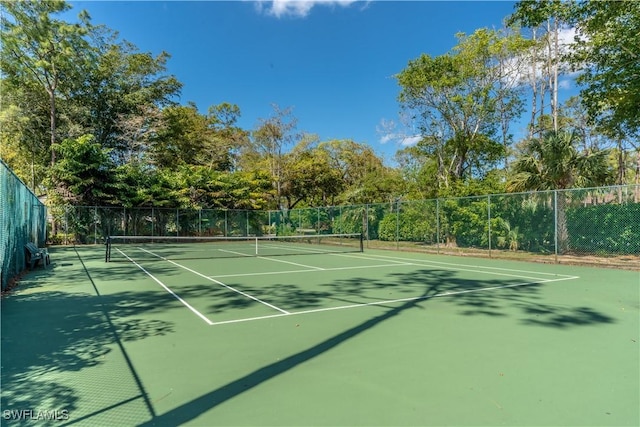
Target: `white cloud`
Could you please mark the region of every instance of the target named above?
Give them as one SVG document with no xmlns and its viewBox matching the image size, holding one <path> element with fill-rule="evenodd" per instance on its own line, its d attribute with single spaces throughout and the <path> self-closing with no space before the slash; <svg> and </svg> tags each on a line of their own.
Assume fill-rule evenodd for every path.
<svg viewBox="0 0 640 427">
<path fill-rule="evenodd" d="M 272 16 L 279 18 L 286 16 L 299 17 L 306 17 L 314 6 L 318 5 L 325 6 L 337 6 L 346 7 L 356 2 L 358 0 L 277 0 L 265 1 L 263 0 L 256 3 L 258 10 Z"/>
<path fill-rule="evenodd" d="M 411 146 L 415 145 L 422 139 L 422 135 L 414 135 L 412 136 L 405 136 L 400 140 L 400 144 L 403 146 Z"/>
<path fill-rule="evenodd" d="M 414 135 L 410 136 L 404 135 L 397 133 L 390 133 L 381 136 L 379 141 L 382 145 L 391 142 L 395 142 L 402 146 L 411 146 L 415 145 L 422 139 L 422 135 Z"/>
<path fill-rule="evenodd" d="M 570 89 L 572 86 L 572 80 L 566 79 L 560 79 L 558 83 L 558 88 L 561 89 Z"/>
<path fill-rule="evenodd" d="M 543 69 L 547 66 L 547 57 L 548 53 L 545 48 L 537 52 L 537 64 L 535 68 L 535 75 L 532 74 L 532 69 L 531 58 L 527 55 L 511 58 L 506 64 L 504 81 L 507 86 L 512 87 L 530 84 L 533 79 L 538 80 L 543 78 L 542 73 Z M 559 28 L 558 37 L 558 43 L 560 52 L 567 53 L 575 43 L 576 29 L 572 27 Z M 574 77 L 580 72 L 572 72 L 567 63 L 560 64 L 561 74 L 570 78 Z M 568 81 L 560 82 L 560 88 L 567 88 Z"/>
<path fill-rule="evenodd" d="M 397 129 L 399 127 L 396 122 L 392 120 L 382 119 L 376 128 L 377 132 L 380 136 L 379 142 L 382 144 L 386 144 L 392 142 L 406 147 L 415 145 L 422 139 L 422 135 L 409 131 L 409 126 L 405 124 L 399 132 Z M 400 118 L 402 123 L 407 123 L 407 116 L 401 113 Z"/>
</svg>

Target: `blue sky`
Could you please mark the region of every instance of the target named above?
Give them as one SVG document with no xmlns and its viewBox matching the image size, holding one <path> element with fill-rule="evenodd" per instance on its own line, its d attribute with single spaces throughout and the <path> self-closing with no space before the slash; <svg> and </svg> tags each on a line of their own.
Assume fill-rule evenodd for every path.
<svg viewBox="0 0 640 427">
<path fill-rule="evenodd" d="M 456 45 L 456 32 L 470 33 L 481 27 L 500 28 L 506 16 L 513 12 L 514 2 L 498 1 L 441 2 L 429 1 L 324 2 L 270 1 L 257 2 L 243 1 L 224 2 L 218 1 L 83 1 L 71 3 L 73 17 L 83 9 L 88 10 L 94 24 L 104 24 L 138 47 L 142 51 L 157 54 L 164 50 L 171 55 L 167 71 L 184 84 L 179 103 L 195 102 L 201 112 L 205 113 L 209 106 L 225 102 L 237 104 L 243 112 L 239 125 L 246 129 L 254 129 L 261 119 L 273 115 L 272 103 L 284 108 L 291 107 L 298 122 L 297 130 L 316 134 L 323 140 L 348 138 L 369 145 L 388 162 L 392 162 L 394 154 L 401 146 L 399 142 L 382 137 L 381 122 L 398 121 L 399 106 L 397 100 L 399 88 L 393 76 L 420 54 L 441 55 Z"/>
</svg>

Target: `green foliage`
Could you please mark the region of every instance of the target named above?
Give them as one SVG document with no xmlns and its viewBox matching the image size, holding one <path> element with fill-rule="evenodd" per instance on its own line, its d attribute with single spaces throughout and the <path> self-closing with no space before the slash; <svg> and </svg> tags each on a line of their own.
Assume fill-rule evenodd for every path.
<svg viewBox="0 0 640 427">
<path fill-rule="evenodd" d="M 337 172 L 341 185 L 339 196 L 334 196 L 331 204 L 362 204 L 383 202 L 396 195 L 401 187 L 399 174 L 384 165 L 381 158 L 377 156 L 369 145 L 346 139 L 347 140 L 333 140 L 320 143 L 318 149 L 325 153 L 330 168 Z"/>
<path fill-rule="evenodd" d="M 437 227 L 435 209 L 430 209 L 422 203 L 402 203 L 400 213 L 392 212 L 385 215 L 380 222 L 378 232 L 380 240 L 395 241 L 397 236 L 398 240 L 405 241 L 420 242 L 430 244 L 435 243 L 437 236 Z"/>
<path fill-rule="evenodd" d="M 498 32 L 481 29 L 469 36 L 458 34 L 459 42 L 449 54 L 434 57 L 424 54 L 409 63 L 396 77 L 401 88 L 399 100 L 403 108 L 416 118 L 416 124 L 422 136 L 417 148 L 422 156 L 430 160 L 426 165 L 432 170 L 437 190 L 446 189 L 459 180 L 481 177 L 506 155 L 506 148 L 509 143 L 508 128 L 509 121 L 522 109 L 516 89 L 505 85 L 505 63 L 522 49 L 509 37 Z"/>
<path fill-rule="evenodd" d="M 569 237 L 571 249 L 581 253 L 610 254 L 638 254 L 640 250 L 640 204 L 636 203 L 628 204 L 609 204 L 572 208 L 567 211 Z M 598 225 L 585 227 L 585 224 Z"/>
<path fill-rule="evenodd" d="M 206 164 L 201 157 L 207 152 L 214 133 L 209 129 L 206 117 L 198 113 L 195 105 L 189 106 L 173 106 L 165 108 L 162 112 L 164 126 L 153 139 L 153 143 L 150 154 L 154 164 L 160 168 L 169 169 L 176 169 L 185 165 L 199 165 Z"/>
<path fill-rule="evenodd" d="M 333 222 L 333 232 L 338 233 L 346 233 L 350 234 L 359 233 L 363 233 L 367 230 L 377 230 L 378 215 L 376 215 L 376 205 L 371 206 L 363 205 L 355 205 L 351 206 L 343 206 L 334 208 L 336 215 Z M 372 239 L 376 238 L 377 233 L 375 232 L 368 236 Z"/>
<path fill-rule="evenodd" d="M 49 170 L 49 177 L 51 184 L 57 188 L 57 195 L 66 201 L 70 201 L 82 205 L 90 205 L 101 204 L 111 196 L 111 173 L 112 166 L 108 150 L 104 149 L 97 143 L 92 135 L 84 135 L 76 139 L 66 139 L 56 146 L 56 150 L 59 154 L 59 160 Z"/>
<path fill-rule="evenodd" d="M 517 249 L 534 252 L 548 252 L 552 251 L 554 239 L 554 216 L 551 199 L 530 194 L 515 195 L 491 196 L 492 235 L 493 245 L 502 248 L 510 248 L 517 245 Z"/>
<path fill-rule="evenodd" d="M 79 16 L 79 23 L 71 24 L 59 19 L 55 19 L 54 15 L 67 11 L 72 7 L 68 3 L 58 0 L 38 1 L 2 2 L 2 12 L 1 18 L 2 34 L 2 74 L 17 87 L 21 86 L 28 87 L 38 86 L 46 93 L 48 101 L 49 143 L 48 147 L 51 151 L 51 165 L 55 163 L 56 157 L 55 144 L 57 140 L 58 112 L 56 103 L 59 97 L 63 99 L 72 95 L 79 88 L 87 65 L 91 63 L 93 53 L 87 40 L 90 27 L 88 14 L 82 12 Z"/>
<path fill-rule="evenodd" d="M 441 224 L 441 234 L 445 237 L 447 244 L 465 247 L 486 247 L 488 242 L 486 228 L 488 203 L 486 198 L 477 199 L 473 198 L 467 199 L 446 199 L 441 205 L 442 209 Z"/>
<path fill-rule="evenodd" d="M 327 153 L 321 149 L 305 146 L 304 141 L 295 147 L 293 151 L 284 156 L 281 188 L 282 194 L 287 202 L 287 206 L 290 210 L 301 202 L 311 205 L 323 205 L 337 196 L 344 187 L 340 172 L 331 167 Z"/>
<path fill-rule="evenodd" d="M 458 43 L 447 54 L 433 57 L 424 55 L 410 61 L 396 77 L 401 87 L 399 100 L 422 138 L 416 146 L 401 150 L 398 168 L 387 166 L 370 145 L 346 139 L 319 141 L 317 137 L 297 132 L 292 110 L 277 108 L 251 132 L 237 126 L 241 108 L 226 102 L 212 106 L 202 115 L 195 104 L 177 105 L 173 102 L 183 85 L 167 71 L 169 53 L 144 54 L 133 44 L 119 40 L 116 31 L 90 24 L 89 16 L 82 12 L 77 23 L 66 22 L 55 16 L 72 8 L 64 1 L 28 2 L 2 2 L 2 102 L 0 106 L 0 156 L 33 188 L 49 191 L 50 201 L 80 204 L 153 208 L 242 209 L 284 208 L 354 204 L 357 208 L 334 211 L 308 209 L 297 219 L 299 228 L 319 228 L 320 232 L 366 232 L 369 237 L 395 238 L 395 222 L 387 212 L 388 202 L 398 197 L 407 200 L 477 195 L 509 191 L 567 188 L 611 183 L 611 169 L 607 163 L 608 152 L 596 148 L 612 141 L 594 144 L 588 137 L 577 139 L 576 134 L 588 135 L 589 120 L 597 119 L 605 135 L 615 135 L 619 168 L 635 166 L 628 139 L 638 130 L 637 48 L 638 6 L 612 2 L 584 2 L 568 4 L 554 1 L 520 2 L 514 19 L 525 25 L 537 26 L 551 18 L 574 22 L 583 33 L 574 58 L 575 64 L 596 64 L 578 78 L 585 85 L 583 115 L 560 118 L 580 130 L 526 142 L 511 170 L 499 170 L 510 154 L 509 124 L 522 112 L 522 95 L 507 73 L 511 66 L 532 43 L 518 34 L 480 29 L 468 35 L 458 33 Z M 540 203 L 531 213 L 521 206 L 496 207 L 491 226 L 497 248 L 549 248 L 549 203 Z M 486 246 L 488 230 L 480 225 L 487 206 L 459 201 L 442 211 L 442 240 L 452 244 Z M 402 239 L 429 242 L 436 240 L 433 214 L 401 204 L 399 228 Z M 142 216 L 130 222 L 137 227 L 151 227 Z M 542 113 L 537 125 L 551 127 L 551 120 Z M 280 233 L 297 220 L 283 217 Z M 559 216 L 562 227 L 564 200 L 559 199 Z M 165 226 L 175 231 L 180 225 L 167 219 Z M 577 100 L 564 110 L 576 109 Z"/>
<path fill-rule="evenodd" d="M 640 132 L 640 85 L 638 77 L 640 73 L 640 1 L 586 1 L 578 3 L 578 7 L 572 12 L 573 22 L 578 30 L 578 41 L 571 57 L 574 66 L 582 71 L 577 78 L 582 87 L 581 95 L 590 115 L 606 132 L 619 138 L 638 136 Z M 582 66 L 589 63 L 589 67 Z"/>
<path fill-rule="evenodd" d="M 561 131 L 559 132 L 549 132 L 539 139 L 535 138 L 528 141 L 524 151 L 512 166 L 512 175 L 507 188 L 512 191 L 542 190 L 594 186 L 606 184 L 612 180 L 612 170 L 608 162 L 608 150 L 578 151 L 579 135 L 572 131 Z"/>
</svg>

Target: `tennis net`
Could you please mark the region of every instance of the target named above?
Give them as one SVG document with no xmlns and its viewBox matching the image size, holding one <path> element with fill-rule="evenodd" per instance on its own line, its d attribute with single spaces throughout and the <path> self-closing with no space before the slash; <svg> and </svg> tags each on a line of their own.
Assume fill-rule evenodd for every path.
<svg viewBox="0 0 640 427">
<path fill-rule="evenodd" d="M 327 235 L 267 236 L 247 237 L 204 237 L 146 236 L 109 236 L 106 240 L 105 261 L 148 259 L 196 259 L 296 255 L 359 252 L 363 251 L 363 234 L 329 234 Z"/>
</svg>

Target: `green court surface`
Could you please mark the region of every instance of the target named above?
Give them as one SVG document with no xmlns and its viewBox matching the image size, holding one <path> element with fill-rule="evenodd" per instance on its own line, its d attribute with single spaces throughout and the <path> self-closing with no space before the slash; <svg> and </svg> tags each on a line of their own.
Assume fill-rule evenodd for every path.
<svg viewBox="0 0 640 427">
<path fill-rule="evenodd" d="M 52 266 L 27 274 L 16 290 L 2 298 L 2 425 L 147 426 L 209 426 L 400 425 L 533 426 L 639 425 L 640 360 L 639 356 L 640 272 L 372 250 L 350 253 L 208 259 L 145 258 L 133 248 L 119 259 L 106 263 L 103 245 L 51 249 Z"/>
</svg>

